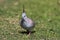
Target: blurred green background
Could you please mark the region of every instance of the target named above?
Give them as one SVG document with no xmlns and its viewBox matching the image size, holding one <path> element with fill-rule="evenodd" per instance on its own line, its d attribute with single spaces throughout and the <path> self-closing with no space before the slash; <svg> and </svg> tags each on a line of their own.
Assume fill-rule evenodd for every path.
<svg viewBox="0 0 60 40">
<path fill-rule="evenodd" d="M 60 40 L 60 0 L 0 0 L 0 40 Z M 17 31 L 25 31 L 25 30 L 21 28 L 19 24 L 19 20 L 21 19 L 22 10 L 23 8 L 23 4 L 25 7 L 25 9 L 27 16 L 35 21 L 36 25 L 34 29 L 36 32 L 32 34 L 31 34 L 28 38 L 26 34 L 22 34 Z"/>
</svg>

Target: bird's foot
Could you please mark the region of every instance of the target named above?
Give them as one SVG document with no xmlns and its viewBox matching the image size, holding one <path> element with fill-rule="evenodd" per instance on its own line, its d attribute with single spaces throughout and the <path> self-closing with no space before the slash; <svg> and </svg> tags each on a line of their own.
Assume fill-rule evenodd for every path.
<svg viewBox="0 0 60 40">
<path fill-rule="evenodd" d="M 31 32 L 29 31 L 27 36 L 30 36 L 31 34 Z"/>
<path fill-rule="evenodd" d="M 27 30 L 28 37 L 29 36 L 31 35 L 31 31 Z"/>
</svg>

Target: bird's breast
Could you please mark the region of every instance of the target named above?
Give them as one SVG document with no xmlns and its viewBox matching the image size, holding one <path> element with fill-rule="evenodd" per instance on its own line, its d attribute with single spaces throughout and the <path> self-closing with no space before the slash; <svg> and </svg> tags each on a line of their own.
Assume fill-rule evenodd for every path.
<svg viewBox="0 0 60 40">
<path fill-rule="evenodd" d="M 33 23 L 33 21 L 32 20 L 27 18 L 24 23 L 27 27 L 32 27 Z"/>
</svg>

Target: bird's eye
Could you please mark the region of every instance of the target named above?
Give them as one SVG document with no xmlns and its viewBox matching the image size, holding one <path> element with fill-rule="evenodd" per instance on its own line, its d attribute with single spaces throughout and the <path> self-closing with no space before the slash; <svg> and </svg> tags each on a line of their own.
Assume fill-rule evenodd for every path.
<svg viewBox="0 0 60 40">
<path fill-rule="evenodd" d="M 25 17 L 25 16 L 24 15 L 24 17 Z"/>
</svg>

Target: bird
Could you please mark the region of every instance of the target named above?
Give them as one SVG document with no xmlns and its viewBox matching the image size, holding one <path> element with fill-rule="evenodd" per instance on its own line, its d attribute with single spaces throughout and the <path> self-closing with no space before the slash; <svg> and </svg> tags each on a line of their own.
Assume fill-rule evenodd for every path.
<svg viewBox="0 0 60 40">
<path fill-rule="evenodd" d="M 21 16 L 20 26 L 28 32 L 28 36 L 29 34 L 30 36 L 32 29 L 34 29 L 35 25 L 34 21 L 30 18 L 27 17 L 25 10 L 24 5 L 23 6 L 22 17 Z"/>
</svg>

